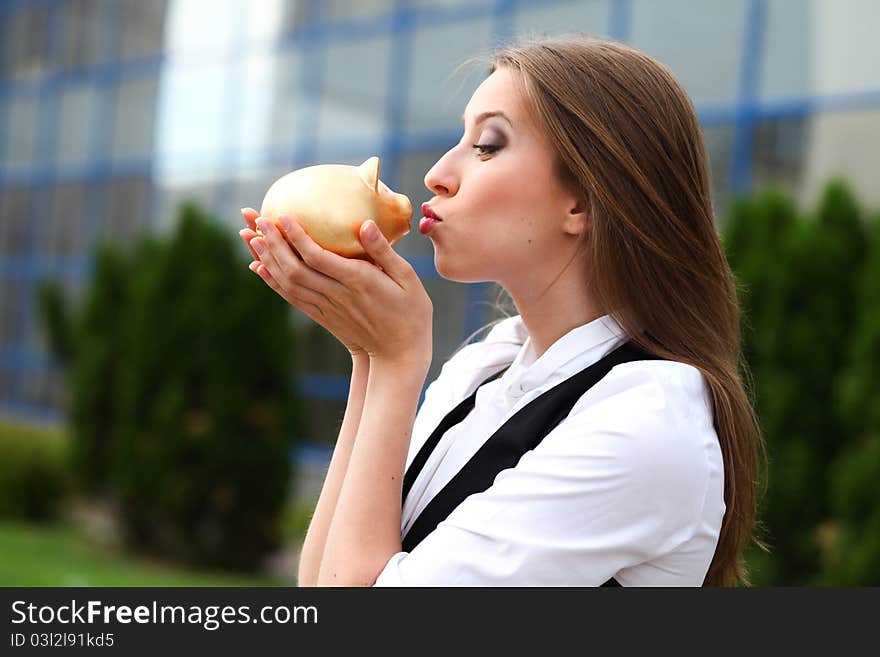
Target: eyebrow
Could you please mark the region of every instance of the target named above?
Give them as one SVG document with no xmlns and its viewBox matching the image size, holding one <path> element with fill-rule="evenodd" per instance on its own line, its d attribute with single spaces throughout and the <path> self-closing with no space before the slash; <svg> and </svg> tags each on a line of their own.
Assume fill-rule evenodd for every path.
<svg viewBox="0 0 880 657">
<path fill-rule="evenodd" d="M 504 119 L 512 126 L 512 122 L 508 116 L 503 112 L 499 110 L 494 110 L 492 111 L 487 111 L 480 114 L 475 118 L 474 125 L 478 125 L 483 121 L 489 118 L 497 116 Z M 464 113 L 461 118 L 463 124 L 466 120 Z"/>
</svg>

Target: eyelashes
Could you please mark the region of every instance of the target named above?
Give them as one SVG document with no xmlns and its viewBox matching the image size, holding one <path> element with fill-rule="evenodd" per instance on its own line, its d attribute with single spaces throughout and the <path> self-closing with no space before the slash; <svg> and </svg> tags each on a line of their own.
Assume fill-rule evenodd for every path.
<svg viewBox="0 0 880 657">
<path fill-rule="evenodd" d="M 501 147 L 500 145 L 490 144 L 474 144 L 471 146 L 481 152 L 476 153 L 479 155 L 487 155 L 498 151 Z"/>
</svg>

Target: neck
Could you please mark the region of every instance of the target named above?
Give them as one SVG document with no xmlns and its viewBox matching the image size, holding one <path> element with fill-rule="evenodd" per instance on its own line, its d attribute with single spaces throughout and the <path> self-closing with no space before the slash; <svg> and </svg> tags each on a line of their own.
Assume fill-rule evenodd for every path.
<svg viewBox="0 0 880 657">
<path fill-rule="evenodd" d="M 560 278 L 542 293 L 531 296 L 526 292 L 508 289 L 530 337 L 536 358 L 540 358 L 553 344 L 571 330 L 601 317 L 604 313 L 596 307 L 588 295 L 584 284 L 573 278 Z"/>
</svg>

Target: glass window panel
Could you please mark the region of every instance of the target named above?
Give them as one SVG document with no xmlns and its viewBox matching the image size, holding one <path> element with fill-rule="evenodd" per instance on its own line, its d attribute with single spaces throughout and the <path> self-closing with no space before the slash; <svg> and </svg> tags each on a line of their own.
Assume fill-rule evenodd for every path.
<svg viewBox="0 0 880 657">
<path fill-rule="evenodd" d="M 2 308 L 2 312 L 0 312 L 0 347 L 8 347 L 15 344 L 16 327 L 19 303 L 19 291 L 20 283 L 16 278 L 8 277 L 0 277 L 0 308 Z"/>
<path fill-rule="evenodd" d="M 231 217 L 223 217 L 230 219 L 231 224 L 236 226 L 238 230 L 244 227 L 244 220 L 239 212 L 240 208 L 247 207 L 253 208 L 259 212 L 261 208 L 263 198 L 271 185 L 279 178 L 293 170 L 293 165 L 276 165 L 265 167 L 252 167 L 241 171 L 236 184 L 229 210 Z"/>
<path fill-rule="evenodd" d="M 118 26 L 109 24 L 109 17 L 113 12 L 99 0 L 69 0 L 63 20 L 65 33 L 63 39 L 63 59 L 61 63 L 65 69 L 71 70 L 89 67 L 109 60 L 116 54 L 109 50 L 116 41 L 113 34 Z"/>
<path fill-rule="evenodd" d="M 163 42 L 163 33 L 166 3 L 164 0 L 152 0 L 145 2 L 141 0 L 124 0 L 122 10 L 122 51 L 121 56 L 126 59 L 150 55 L 162 49 Z"/>
<path fill-rule="evenodd" d="M 804 161 L 809 148 L 808 120 L 803 117 L 795 117 L 778 120 L 768 120 L 757 123 L 755 127 L 753 162 L 755 183 L 762 183 L 771 181 L 794 189 L 801 177 Z"/>
<path fill-rule="evenodd" d="M 767 100 L 790 97 L 799 97 L 810 92 L 814 53 L 812 48 L 813 12 L 813 3 L 805 3 L 801 0 L 769 0 L 766 9 L 765 37 L 763 41 L 763 60 L 760 76 L 761 80 L 760 97 Z"/>
<path fill-rule="evenodd" d="M 15 392 L 17 377 L 17 373 L 10 369 L 0 369 L 0 400 L 7 402 L 15 400 Z M 0 367 L 3 367 L 1 360 L 0 362 Z"/>
<path fill-rule="evenodd" d="M 420 7 L 432 8 L 432 7 L 455 8 L 459 8 L 467 10 L 474 6 L 485 5 L 489 5 L 494 0 L 411 0 L 411 4 Z"/>
<path fill-rule="evenodd" d="M 48 7 L 36 5 L 23 7 L 6 19 L 11 25 L 11 31 L 12 41 L 10 50 L 11 60 L 11 72 L 14 77 L 30 77 L 42 74 L 47 69 L 46 54 L 46 42 L 48 26 Z"/>
<path fill-rule="evenodd" d="M 285 0 L 281 6 L 281 17 L 280 21 L 283 32 L 289 32 L 298 28 L 311 24 L 316 20 L 316 16 L 312 15 L 312 11 L 316 8 L 320 11 L 320 7 L 319 3 L 311 3 L 304 0 Z"/>
<path fill-rule="evenodd" d="M 347 349 L 331 334 L 321 326 L 310 320 L 300 332 L 302 339 L 302 348 L 300 356 L 302 371 L 312 374 L 333 375 L 350 375 L 351 369 L 351 356 Z"/>
<path fill-rule="evenodd" d="M 339 432 L 344 414 L 346 405 L 345 400 L 341 401 L 326 399 L 309 399 L 308 403 L 303 405 L 305 435 L 310 442 L 332 446 L 335 442 Z M 300 394 L 307 398 L 308 391 L 302 390 Z M 326 476 L 326 469 L 321 475 L 322 479 Z"/>
<path fill-rule="evenodd" d="M 744 0 L 704 0 L 697 11 L 689 0 L 667 0 L 661 3 L 654 0 L 632 0 L 631 44 L 656 58 L 671 69 L 696 103 L 730 103 L 737 99 L 741 52 L 746 14 Z"/>
<path fill-rule="evenodd" d="M 425 131 L 452 130 L 460 134 L 462 130 L 461 115 L 473 92 L 485 77 L 486 67 L 481 64 L 472 64 L 459 70 L 452 76 L 454 70 L 467 59 L 488 49 L 492 33 L 492 20 L 488 16 L 437 27 L 421 27 L 414 34 L 410 70 L 409 92 L 405 120 L 405 131 Z"/>
<path fill-rule="evenodd" d="M 82 164 L 90 160 L 92 140 L 92 127 L 94 123 L 94 114 L 99 111 L 98 102 L 98 94 L 95 87 L 89 86 L 67 87 L 61 94 L 57 153 L 57 162 L 62 165 L 73 165 Z"/>
<path fill-rule="evenodd" d="M 13 98 L 8 105 L 7 120 L 5 165 L 12 170 L 30 167 L 34 162 L 37 136 L 38 102 L 33 98 Z"/>
<path fill-rule="evenodd" d="M 431 383 L 439 373 L 443 363 L 449 359 L 464 339 L 465 312 L 467 301 L 467 284 L 450 281 L 438 277 L 433 278 L 423 278 L 422 282 L 435 308 L 443 310 L 434 313 L 433 328 L 433 358 L 426 382 Z"/>
<path fill-rule="evenodd" d="M 829 114 L 818 114 L 809 119 L 807 134 L 808 149 L 805 155 L 804 170 L 799 196 L 802 203 L 814 207 L 829 178 L 838 176 L 847 180 L 856 196 L 865 207 L 880 207 L 880 188 L 877 184 L 877 173 L 880 169 L 880 109 L 872 108 Z"/>
<path fill-rule="evenodd" d="M 243 18 L 241 5 L 236 2 L 209 0 L 175 0 L 168 5 L 166 28 L 166 49 L 170 54 L 198 51 L 201 55 L 212 51 L 225 52 L 235 40 L 240 30 L 238 22 Z"/>
<path fill-rule="evenodd" d="M 400 240 L 398 249 L 400 253 L 409 256 L 433 256 L 434 251 L 432 242 L 418 231 L 418 224 L 421 217 L 421 204 L 430 200 L 434 195 L 424 184 L 424 176 L 443 155 L 445 151 L 440 150 L 404 154 L 401 158 L 401 164 L 399 168 L 399 177 L 400 183 L 396 191 L 404 194 L 409 197 L 413 207 L 413 215 L 411 232 Z"/>
<path fill-rule="evenodd" d="M 236 115 L 238 125 L 236 146 L 242 163 L 255 164 L 263 161 L 269 151 L 287 148 L 291 151 L 296 138 L 298 125 L 303 109 L 302 94 L 298 87 L 300 58 L 298 53 L 287 53 L 280 57 L 258 52 L 242 62 L 240 77 L 243 88 L 237 99 L 239 106 Z"/>
<path fill-rule="evenodd" d="M 109 181 L 107 186 L 106 211 L 104 226 L 105 237 L 112 241 L 126 243 L 136 237 L 144 229 L 144 215 L 146 196 L 148 185 L 146 179 L 133 178 L 113 180 Z"/>
<path fill-rule="evenodd" d="M 30 193 L 28 189 L 18 188 L 5 188 L 0 199 L 0 255 L 13 256 L 22 254 L 26 250 L 29 210 L 28 203 Z"/>
<path fill-rule="evenodd" d="M 0 78 L 13 77 L 13 65 L 12 60 L 14 44 L 14 32 L 13 28 L 14 16 L 7 15 L 5 19 L 0 22 Z"/>
<path fill-rule="evenodd" d="M 390 38 L 383 36 L 349 43 L 335 43 L 323 53 L 324 69 L 321 94 L 318 113 L 318 138 L 339 141 L 350 139 L 367 139 L 381 136 L 383 132 L 388 80 L 390 49 Z M 400 84 L 404 81 L 393 81 Z"/>
<path fill-rule="evenodd" d="M 43 407 L 47 407 L 50 401 L 49 378 L 49 371 L 41 370 L 28 373 L 28 399 L 31 404 Z"/>
<path fill-rule="evenodd" d="M 297 13 L 302 14 L 302 9 L 297 7 L 302 2 L 285 2 L 285 0 L 261 0 L 258 4 L 248 0 L 231 0 L 239 5 L 238 11 L 240 16 L 239 23 L 239 30 L 241 35 L 245 36 L 247 41 L 255 47 L 259 47 L 259 40 L 271 40 L 283 32 L 287 12 L 293 12 L 294 20 Z"/>
<path fill-rule="evenodd" d="M 819 0 L 814 3 L 815 19 L 812 35 L 815 40 L 814 93 L 828 94 L 863 91 L 875 91 L 880 88 L 880 67 L 876 66 L 880 58 L 880 41 L 877 37 L 879 25 L 877 3 L 872 0 Z"/>
<path fill-rule="evenodd" d="M 271 76 L 267 71 L 264 77 L 258 76 L 253 80 L 248 77 L 245 81 L 247 92 L 244 96 L 244 109 L 242 116 L 248 130 L 259 130 L 259 125 L 250 115 L 256 105 L 263 106 L 263 99 L 251 98 L 252 93 L 258 96 L 262 91 L 269 97 L 269 111 L 266 148 L 273 149 L 282 149 L 291 148 L 301 139 L 309 135 L 302 134 L 303 123 L 307 116 L 314 114 L 317 102 L 313 94 L 304 94 L 301 83 L 302 55 L 298 52 L 284 52 L 279 55 Z M 245 154 L 250 151 L 249 143 L 245 142 Z"/>
<path fill-rule="evenodd" d="M 703 133 L 705 144 L 709 159 L 713 201 L 715 211 L 716 221 L 723 222 L 728 204 L 730 167 L 730 162 L 732 149 L 733 129 L 732 125 L 721 125 L 703 126 Z"/>
<path fill-rule="evenodd" d="M 66 380 L 63 372 L 56 370 L 49 372 L 48 387 L 48 394 L 44 404 L 53 408 L 68 408 L 69 399 L 66 387 Z"/>
<path fill-rule="evenodd" d="M 164 159 L 197 158 L 206 162 L 215 162 L 229 138 L 224 133 L 225 123 L 226 79 L 230 72 L 224 62 L 195 66 L 182 62 L 171 66 L 162 76 L 159 93 L 158 156 Z"/>
<path fill-rule="evenodd" d="M 328 0 L 324 3 L 325 9 L 325 18 L 332 21 L 336 20 L 358 18 L 380 14 L 389 12 L 394 8 L 395 0 Z"/>
<path fill-rule="evenodd" d="M 172 231 L 177 225 L 180 215 L 181 206 L 186 201 L 194 201 L 204 210 L 210 209 L 213 205 L 215 193 L 215 186 L 210 183 L 200 184 L 162 185 L 156 191 L 153 219 L 159 232 Z"/>
<path fill-rule="evenodd" d="M 158 84 L 155 78 L 143 78 L 139 79 L 123 80 L 116 91 L 114 124 L 111 151 L 113 159 L 118 160 L 147 157 L 151 155 L 153 146 Z"/>
<path fill-rule="evenodd" d="M 26 311 L 24 314 L 22 322 L 22 332 L 20 336 L 20 346 L 33 352 L 38 352 L 33 355 L 38 358 L 40 357 L 41 343 L 43 332 L 41 328 L 36 305 L 37 284 L 36 280 L 26 280 L 22 286 L 22 295 L 23 299 L 27 299 L 26 304 Z"/>
<path fill-rule="evenodd" d="M 99 240 L 103 238 L 102 234 L 104 217 L 106 211 L 107 179 L 102 179 L 97 181 L 83 184 L 84 188 L 82 206 L 83 220 L 81 226 L 81 243 L 84 254 L 91 255 Z"/>
<path fill-rule="evenodd" d="M 52 200 L 49 212 L 49 222 L 40 228 L 46 231 L 45 238 L 38 241 L 41 252 L 67 256 L 76 254 L 81 252 L 81 232 L 80 228 L 83 215 L 82 208 L 82 188 L 80 184 L 70 184 L 57 186 L 52 193 Z"/>
<path fill-rule="evenodd" d="M 36 123 L 36 151 L 32 164 L 36 166 L 45 166 L 53 163 L 57 149 L 57 145 L 60 134 L 61 126 L 55 123 L 59 119 L 60 113 L 61 95 L 56 89 L 49 93 L 37 99 L 36 115 L 35 119 Z M 58 131 L 53 129 L 57 125 Z"/>
<path fill-rule="evenodd" d="M 390 184 L 389 173 L 391 166 L 390 156 L 386 156 L 383 152 L 383 144 L 381 139 L 377 138 L 373 140 L 359 141 L 355 144 L 337 141 L 325 141 L 319 144 L 315 152 L 314 163 L 331 163 L 357 166 L 373 155 L 380 157 L 380 179 Z"/>
<path fill-rule="evenodd" d="M 552 35 L 569 32 L 580 32 L 595 35 L 606 35 L 609 22 L 609 0 L 588 0 L 576 2 L 545 4 L 535 7 L 526 6 L 516 11 L 514 21 L 514 31 L 516 35 L 543 34 Z"/>
</svg>

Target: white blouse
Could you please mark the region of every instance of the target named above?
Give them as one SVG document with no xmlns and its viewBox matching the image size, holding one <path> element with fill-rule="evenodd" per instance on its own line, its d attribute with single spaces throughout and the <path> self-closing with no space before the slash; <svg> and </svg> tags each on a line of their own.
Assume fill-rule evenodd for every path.
<svg viewBox="0 0 880 657">
<path fill-rule="evenodd" d="M 376 579 L 375 586 L 598 586 L 613 576 L 623 586 L 701 586 L 712 560 L 725 510 L 723 460 L 713 422 L 711 394 L 700 370 L 683 363 L 653 360 L 619 364 L 579 399 L 568 416 L 513 467 L 500 472 L 489 489 L 469 496 L 411 552 L 396 552 Z M 627 339 L 623 331 L 608 314 L 568 332 L 537 359 L 520 315 L 499 322 L 482 342 L 467 345 L 446 362 L 426 393 L 416 417 L 407 459 L 407 468 L 440 421 L 481 382 L 510 363 L 503 376 L 479 388 L 472 413 L 445 433 L 412 486 L 403 508 L 401 530 L 404 536 L 421 511 L 507 419 L 545 391 L 596 362 Z"/>
</svg>

